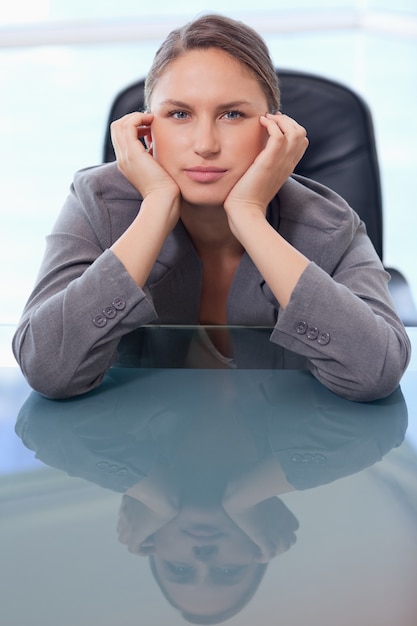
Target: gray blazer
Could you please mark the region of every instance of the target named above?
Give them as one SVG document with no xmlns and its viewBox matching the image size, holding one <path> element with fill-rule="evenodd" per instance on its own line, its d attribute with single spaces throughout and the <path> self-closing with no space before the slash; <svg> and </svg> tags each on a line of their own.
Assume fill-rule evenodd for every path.
<svg viewBox="0 0 417 626">
<path fill-rule="evenodd" d="M 129 341 L 129 334 L 147 324 L 198 324 L 202 264 L 183 225 L 180 221 L 165 242 L 144 289 L 139 288 L 109 248 L 130 225 L 140 208 L 141 197 L 119 171 L 115 162 L 80 171 L 75 176 L 70 194 L 47 240 L 46 250 L 35 287 L 27 303 L 13 340 L 14 354 L 31 386 L 48 397 L 61 398 L 83 393 L 99 384 L 110 366 L 117 361 L 119 347 Z M 234 325 L 271 327 L 270 341 L 278 347 L 295 352 L 321 382 L 336 393 L 350 399 L 364 401 L 386 396 L 397 387 L 410 358 L 410 344 L 404 328 L 395 311 L 387 286 L 389 278 L 376 253 L 357 214 L 334 192 L 308 179 L 292 176 L 283 186 L 268 208 L 267 219 L 276 230 L 311 261 L 301 277 L 285 310 L 281 309 L 269 288 L 247 254 L 243 255 L 228 296 L 228 324 Z"/>
</svg>

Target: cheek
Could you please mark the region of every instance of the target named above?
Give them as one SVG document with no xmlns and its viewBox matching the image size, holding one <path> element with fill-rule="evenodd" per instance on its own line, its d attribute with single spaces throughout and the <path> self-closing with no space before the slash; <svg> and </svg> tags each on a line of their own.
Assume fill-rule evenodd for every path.
<svg viewBox="0 0 417 626">
<path fill-rule="evenodd" d="M 258 153 L 262 151 L 265 147 L 269 136 L 265 128 L 264 128 L 259 125 L 254 131 L 252 135 L 252 145 L 254 146 L 254 150 Z"/>
<path fill-rule="evenodd" d="M 268 134 L 266 130 L 255 123 L 252 128 L 244 129 L 239 129 L 239 132 L 234 134 L 234 135 L 231 139 L 230 146 L 233 151 L 239 155 L 242 160 L 247 160 L 252 162 L 264 148 L 267 142 Z"/>
<path fill-rule="evenodd" d="M 163 120 L 154 120 L 151 131 L 152 147 L 152 152 L 155 159 L 166 167 L 169 165 L 181 149 L 181 136 L 179 133 L 173 132 L 172 126 L 165 125 Z"/>
</svg>

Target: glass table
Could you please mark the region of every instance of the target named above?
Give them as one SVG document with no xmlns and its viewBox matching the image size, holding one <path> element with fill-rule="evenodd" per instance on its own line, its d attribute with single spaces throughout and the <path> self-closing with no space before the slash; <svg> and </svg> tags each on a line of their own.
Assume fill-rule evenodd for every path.
<svg viewBox="0 0 417 626">
<path fill-rule="evenodd" d="M 11 364 L 0 367 L 0 616 L 4 626 L 122 626 L 226 622 L 241 625 L 415 626 L 417 619 L 417 365 L 414 358 L 398 389 L 386 399 L 369 403 L 352 403 L 328 391 L 305 370 L 263 367 L 261 355 L 268 350 L 269 329 L 233 329 L 234 339 L 253 356 L 243 369 L 226 360 L 216 369 L 201 349 L 193 350 L 192 359 L 183 360 L 184 348 L 203 332 L 198 328 L 150 328 L 152 346 L 169 346 L 171 358 L 153 353 L 144 360 L 126 360 L 125 367 L 112 368 L 99 388 L 75 399 L 52 401 L 32 392 L 17 368 Z M 417 346 L 417 329 L 408 329 L 413 345 Z M 228 335 L 213 338 L 223 342 Z"/>
</svg>

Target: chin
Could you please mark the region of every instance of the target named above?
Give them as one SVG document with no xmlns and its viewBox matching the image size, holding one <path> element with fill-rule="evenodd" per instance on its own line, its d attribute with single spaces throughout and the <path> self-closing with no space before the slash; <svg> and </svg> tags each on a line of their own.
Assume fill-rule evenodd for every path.
<svg viewBox="0 0 417 626">
<path fill-rule="evenodd" d="M 206 189 L 196 192 L 181 189 L 181 194 L 183 199 L 187 204 L 202 208 L 209 207 L 223 207 L 225 201 L 228 195 L 229 191 L 225 192 L 221 192 L 210 189 Z"/>
</svg>

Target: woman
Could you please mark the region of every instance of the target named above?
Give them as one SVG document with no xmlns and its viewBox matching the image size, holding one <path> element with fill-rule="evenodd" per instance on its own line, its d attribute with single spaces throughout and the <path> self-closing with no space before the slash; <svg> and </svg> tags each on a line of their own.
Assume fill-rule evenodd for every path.
<svg viewBox="0 0 417 626">
<path fill-rule="evenodd" d="M 279 92 L 275 71 L 263 40 L 252 30 L 239 22 L 209 14 L 170 34 L 157 52 L 146 82 L 146 112 L 129 114 L 111 125 L 117 163 L 83 170 L 76 175 L 71 192 L 50 237 L 38 281 L 24 311 L 13 342 L 15 355 L 30 385 L 48 397 L 67 397 L 95 388 L 130 340 L 130 332 L 149 324 L 186 324 L 271 326 L 271 340 L 279 349 L 288 349 L 300 356 L 296 367 L 308 367 L 323 384 L 344 397 L 364 401 L 386 396 L 395 389 L 409 361 L 410 345 L 403 326 L 395 312 L 387 288 L 387 276 L 358 217 L 341 198 L 323 186 L 291 174 L 309 144 L 304 129 L 279 111 Z M 209 341 L 210 351 L 222 366 L 233 365 L 233 347 L 226 341 Z"/>
</svg>

